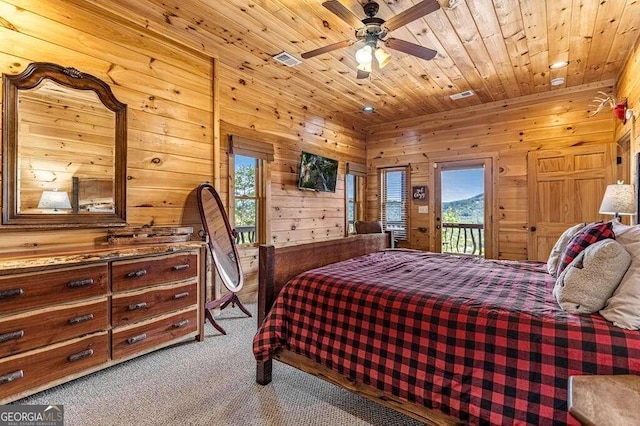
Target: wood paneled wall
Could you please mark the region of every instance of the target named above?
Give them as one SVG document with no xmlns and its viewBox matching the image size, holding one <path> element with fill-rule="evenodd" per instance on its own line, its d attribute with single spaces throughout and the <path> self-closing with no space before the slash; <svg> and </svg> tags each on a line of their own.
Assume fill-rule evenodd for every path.
<svg viewBox="0 0 640 426">
<path fill-rule="evenodd" d="M 129 22 L 86 11 L 73 2 L 61 0 L 0 0 L 0 72 L 16 74 L 33 61 L 47 61 L 73 67 L 109 82 L 117 98 L 129 105 L 127 207 L 128 222 L 132 225 L 154 224 L 159 225 L 186 224 L 200 226 L 192 191 L 201 181 L 219 181 L 223 198 L 227 199 L 228 165 L 226 158 L 226 135 L 234 134 L 273 143 L 276 150 L 271 169 L 270 242 L 287 245 L 341 237 L 344 232 L 344 169 L 346 161 L 367 162 L 369 168 L 367 217 L 377 218 L 377 167 L 411 164 L 411 184 L 433 185 L 433 162 L 478 156 L 494 156 L 498 172 L 497 195 L 498 215 L 494 219 L 499 238 L 498 257 L 508 259 L 526 259 L 527 193 L 526 154 L 531 149 L 564 148 L 576 145 L 611 142 L 616 122 L 605 112 L 588 118 L 589 103 L 598 90 L 612 92 L 613 82 L 555 91 L 552 95 L 532 95 L 512 101 L 473 107 L 375 126 L 365 135 L 360 129 L 341 122 L 341 117 L 321 118 L 327 114 L 309 109 L 291 86 L 276 87 L 270 82 L 257 79 L 249 67 L 237 68 L 225 64 L 223 55 L 231 54 L 230 46 L 220 46 L 219 53 L 208 53 L 219 58 L 214 71 L 213 59 Z M 104 229 L 85 229 L 60 231 L 0 232 L 0 253 L 72 248 L 105 240 Z M 298 191 L 296 183 L 300 152 L 304 150 L 340 160 L 338 187 L 335 194 Z M 632 107 L 640 109 L 639 56 L 637 45 L 619 82 L 618 97 L 627 96 Z M 411 205 L 410 246 L 423 249 L 431 248 L 433 214 L 417 214 L 417 205 Z M 243 264 L 247 277 L 246 300 L 254 296 L 257 262 L 255 249 L 243 250 Z M 214 104 L 214 78 L 218 84 L 219 104 Z M 618 135 L 633 128 L 631 123 L 617 129 Z M 640 141 L 635 131 L 633 150 L 637 152 Z M 218 118 L 222 121 L 218 140 Z M 433 190 L 429 209 L 433 212 Z M 220 140 L 220 153 L 215 151 Z"/>
<path fill-rule="evenodd" d="M 228 166 L 225 141 L 228 134 L 235 134 L 275 144 L 275 158 L 271 166 L 270 243 L 286 245 L 343 237 L 344 233 L 344 174 L 346 161 L 365 162 L 364 133 L 341 124 L 339 119 L 323 118 L 302 103 L 297 95 L 255 78 L 250 69 L 236 69 L 191 50 L 124 20 L 103 14 L 99 16 L 63 0 L 0 0 L 0 72 L 17 74 L 33 61 L 45 61 L 73 67 L 107 81 L 118 99 L 128 105 L 128 145 L 127 222 L 132 225 L 192 225 L 199 229 L 199 220 L 193 190 L 202 181 L 219 182 L 223 199 L 228 200 Z M 0 232 L 0 253 L 23 253 L 49 249 L 68 249 L 105 241 L 105 232 L 102 228 L 60 231 Z M 338 188 L 334 194 L 304 192 L 297 190 L 297 174 L 301 150 L 340 160 Z M 242 296 L 245 301 L 255 297 L 257 280 L 257 249 L 242 250 L 246 284 Z M 216 153 L 218 120 L 222 120 L 220 153 Z M 220 102 L 214 104 L 214 93 L 217 88 Z M 221 46 L 221 52 L 228 55 L 228 46 Z"/>
<path fill-rule="evenodd" d="M 0 72 L 11 74 L 20 73 L 31 61 L 52 62 L 65 66 L 71 66 L 108 82 L 117 98 L 128 105 L 127 219 L 130 225 L 198 225 L 199 219 L 192 191 L 200 182 L 211 179 L 213 167 L 213 115 L 212 64 L 211 59 L 165 40 L 85 11 L 64 1 L 10 1 L 0 1 Z M 8 232 L 4 228 L 0 233 L 0 253 L 72 248 L 106 240 L 104 230 L 94 229 L 55 231 Z"/>
<path fill-rule="evenodd" d="M 433 165 L 438 162 L 488 157 L 494 158 L 498 181 L 496 186 L 497 214 L 493 219 L 494 231 L 498 232 L 495 256 L 502 259 L 527 259 L 527 218 L 528 210 L 527 177 L 527 152 L 533 150 L 567 148 L 580 145 L 613 142 L 615 121 L 608 110 L 592 117 L 588 117 L 589 105 L 599 89 L 613 94 L 613 81 L 559 90 L 547 95 L 529 95 L 512 101 L 472 107 L 374 126 L 367 136 L 367 162 L 368 166 L 367 217 L 372 220 L 379 216 L 377 168 L 409 164 L 411 168 L 410 185 L 426 185 L 433 189 L 434 176 Z M 413 248 L 433 250 L 434 203 L 433 190 L 430 190 L 429 214 L 418 213 L 418 205 L 410 203 L 410 229 L 408 245 Z"/>
<path fill-rule="evenodd" d="M 221 65 L 220 80 L 221 144 L 220 174 L 222 183 L 220 190 L 223 199 L 228 201 L 229 169 L 227 150 L 227 138 L 230 134 L 274 144 L 274 161 L 269 164 L 270 180 L 270 199 L 267 214 L 269 232 L 267 243 L 283 246 L 344 237 L 345 206 L 344 197 L 344 179 L 346 162 L 366 162 L 364 135 L 334 122 L 316 117 L 306 110 L 288 102 L 277 88 L 269 88 L 247 78 L 232 68 Z M 338 180 L 335 193 L 320 193 L 298 190 L 297 183 L 301 151 L 306 151 L 339 160 Z M 245 279 L 242 297 L 245 301 L 257 295 L 258 248 L 240 248 L 240 253 Z"/>
<path fill-rule="evenodd" d="M 618 81 L 616 96 L 619 101 L 627 99 L 628 105 L 634 112 L 634 118 L 628 121 L 624 124 L 617 120 L 616 133 L 616 140 L 620 140 L 628 134 L 630 138 L 631 153 L 633 154 L 631 160 L 632 165 L 631 176 L 635 175 L 635 153 L 640 152 L 640 39 L 639 37 Z"/>
</svg>

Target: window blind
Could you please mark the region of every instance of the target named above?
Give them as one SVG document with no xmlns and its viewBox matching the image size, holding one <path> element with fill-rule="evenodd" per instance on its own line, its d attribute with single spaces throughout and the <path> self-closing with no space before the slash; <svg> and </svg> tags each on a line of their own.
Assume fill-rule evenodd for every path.
<svg viewBox="0 0 640 426">
<path fill-rule="evenodd" d="M 270 161 L 274 161 L 274 149 L 272 144 L 254 140 L 234 135 L 228 135 L 228 153 L 247 156 L 263 160 Z"/>
<path fill-rule="evenodd" d="M 349 174 L 356 176 L 360 176 L 365 177 L 367 176 L 367 170 L 366 165 L 358 163 L 348 162 L 346 164 L 346 173 Z"/>
<path fill-rule="evenodd" d="M 407 179 L 408 175 L 406 166 L 401 168 L 395 168 L 381 169 L 380 176 L 380 181 L 381 218 L 385 230 L 393 230 L 395 239 L 402 240 L 407 240 L 407 198 L 408 200 L 407 192 L 408 186 Z"/>
</svg>

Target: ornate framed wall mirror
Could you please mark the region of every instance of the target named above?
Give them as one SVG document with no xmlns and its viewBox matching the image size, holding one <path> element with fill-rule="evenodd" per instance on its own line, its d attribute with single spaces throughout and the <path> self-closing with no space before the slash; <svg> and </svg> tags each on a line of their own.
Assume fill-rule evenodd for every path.
<svg viewBox="0 0 640 426">
<path fill-rule="evenodd" d="M 32 63 L 19 75 L 3 75 L 2 178 L 2 224 L 18 227 L 108 227 L 126 224 L 126 190 L 127 106 L 116 99 L 107 83 L 95 77 L 76 70 L 49 63 Z"/>
</svg>

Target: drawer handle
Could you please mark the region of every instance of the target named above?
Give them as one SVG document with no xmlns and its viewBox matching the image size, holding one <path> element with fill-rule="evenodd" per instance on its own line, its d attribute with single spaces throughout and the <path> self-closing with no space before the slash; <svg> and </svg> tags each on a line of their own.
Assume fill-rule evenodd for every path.
<svg viewBox="0 0 640 426">
<path fill-rule="evenodd" d="M 173 324 L 173 327 L 176 328 L 180 328 L 184 327 L 189 324 L 189 320 L 185 320 L 187 319 L 183 320 Z"/>
<path fill-rule="evenodd" d="M 181 293 L 175 294 L 173 297 L 173 299 L 181 299 L 189 296 L 189 292 L 183 292 Z"/>
<path fill-rule="evenodd" d="M 75 288 L 84 287 L 90 285 L 94 283 L 94 281 L 92 278 L 90 278 L 79 280 L 71 281 L 66 285 L 70 288 Z"/>
<path fill-rule="evenodd" d="M 0 300 L 19 296 L 23 294 L 24 294 L 24 290 L 21 288 L 16 288 L 18 289 L 13 289 L 2 291 L 0 291 Z"/>
<path fill-rule="evenodd" d="M 85 315 L 75 317 L 68 320 L 68 323 L 72 325 L 78 324 L 84 322 L 94 319 L 94 314 L 90 313 Z"/>
<path fill-rule="evenodd" d="M 175 271 L 179 271 L 183 270 L 188 269 L 190 265 L 188 264 L 183 264 L 181 265 L 176 265 L 171 268 Z"/>
<path fill-rule="evenodd" d="M 127 275 L 127 277 L 133 278 L 134 277 L 141 277 L 147 274 L 147 270 L 143 269 L 141 270 L 130 272 Z"/>
<path fill-rule="evenodd" d="M 24 375 L 23 370 L 19 370 L 2 376 L 0 376 L 0 384 L 8 383 L 14 381 L 23 377 Z"/>
<path fill-rule="evenodd" d="M 16 331 L 7 333 L 0 335 L 0 343 L 3 343 L 10 340 L 13 340 L 21 338 L 25 335 L 24 330 L 18 330 L 20 331 Z"/>
<path fill-rule="evenodd" d="M 139 302 L 141 303 L 131 304 L 127 307 L 129 311 L 133 311 L 141 309 L 147 308 L 147 303 L 145 302 Z"/>
<path fill-rule="evenodd" d="M 141 341 L 145 340 L 147 337 L 146 333 L 144 333 L 137 336 L 134 336 L 127 339 L 127 344 L 134 344 Z"/>
<path fill-rule="evenodd" d="M 80 360 L 91 356 L 95 353 L 93 349 L 88 349 L 68 356 L 68 362 L 75 362 Z"/>
</svg>

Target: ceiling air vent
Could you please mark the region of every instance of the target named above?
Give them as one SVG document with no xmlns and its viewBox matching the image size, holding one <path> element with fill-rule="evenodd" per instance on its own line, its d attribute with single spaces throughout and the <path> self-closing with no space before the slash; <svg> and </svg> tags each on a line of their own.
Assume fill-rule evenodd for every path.
<svg viewBox="0 0 640 426">
<path fill-rule="evenodd" d="M 286 52 L 281 53 L 274 56 L 273 57 L 275 60 L 289 67 L 292 67 L 300 64 L 302 62 L 290 54 Z"/>
<path fill-rule="evenodd" d="M 471 90 L 469 90 L 467 91 L 461 92 L 456 94 L 450 95 L 450 97 L 452 100 L 456 100 L 473 96 L 474 94 L 475 93 Z"/>
</svg>

